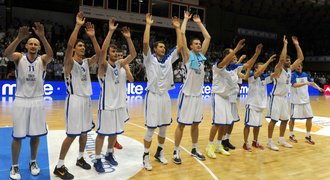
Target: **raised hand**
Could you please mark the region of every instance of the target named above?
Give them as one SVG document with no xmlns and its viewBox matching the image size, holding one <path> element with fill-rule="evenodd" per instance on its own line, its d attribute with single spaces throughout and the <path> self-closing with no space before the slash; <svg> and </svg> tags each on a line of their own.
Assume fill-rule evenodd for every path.
<svg viewBox="0 0 330 180">
<path fill-rule="evenodd" d="M 32 28 L 37 36 L 40 37 L 44 37 L 45 35 L 44 31 L 44 27 L 40 22 L 36 22 L 34 23 L 35 27 L 32 27 Z"/>
<path fill-rule="evenodd" d="M 189 11 L 184 11 L 184 18 L 187 19 L 191 19 L 192 15 Z"/>
<path fill-rule="evenodd" d="M 247 41 L 245 39 L 241 39 L 238 43 L 234 50 L 237 52 L 242 49 L 245 45 L 245 41 Z"/>
<path fill-rule="evenodd" d="M 299 42 L 297 37 L 295 36 L 290 37 L 292 38 L 292 41 L 294 45 L 299 45 Z"/>
<path fill-rule="evenodd" d="M 125 26 L 126 27 L 123 27 L 121 32 L 125 38 L 130 38 L 131 36 L 130 32 L 130 28 Z"/>
<path fill-rule="evenodd" d="M 30 31 L 29 33 L 29 27 L 27 26 L 23 26 L 19 28 L 19 30 L 17 38 L 20 40 L 22 40 L 28 37 L 31 33 Z"/>
<path fill-rule="evenodd" d="M 193 21 L 197 23 L 201 23 L 201 20 L 198 14 L 195 14 L 193 17 Z"/>
<path fill-rule="evenodd" d="M 276 54 L 274 54 L 267 60 L 270 62 L 274 61 L 275 59 L 276 61 Z"/>
<path fill-rule="evenodd" d="M 174 28 L 180 28 L 180 22 L 179 17 L 178 19 L 175 15 L 173 18 L 172 16 L 172 24 Z"/>
<path fill-rule="evenodd" d="M 263 43 L 262 45 L 261 43 L 257 45 L 256 48 L 255 52 L 258 54 L 260 54 L 263 47 Z"/>
<path fill-rule="evenodd" d="M 114 18 L 110 18 L 109 21 L 109 31 L 115 31 L 118 26 L 118 23 L 116 23 Z"/>
<path fill-rule="evenodd" d="M 81 26 L 85 23 L 85 19 L 83 13 L 84 12 L 79 11 L 77 15 L 76 16 L 76 24 Z"/>
<path fill-rule="evenodd" d="M 154 21 L 153 22 L 152 15 L 149 13 L 147 13 L 146 16 L 146 24 L 148 25 L 152 25 Z"/>
<path fill-rule="evenodd" d="M 95 31 L 94 26 L 91 22 L 87 22 L 85 26 L 86 26 L 85 31 L 87 35 L 91 38 L 91 37 L 95 37 Z"/>
<path fill-rule="evenodd" d="M 283 43 L 287 45 L 288 43 L 288 41 L 285 34 L 283 37 Z"/>
</svg>

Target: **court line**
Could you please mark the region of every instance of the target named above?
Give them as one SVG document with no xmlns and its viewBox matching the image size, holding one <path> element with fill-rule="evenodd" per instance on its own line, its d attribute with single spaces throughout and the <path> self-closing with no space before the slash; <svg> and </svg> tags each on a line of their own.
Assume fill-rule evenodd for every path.
<svg viewBox="0 0 330 180">
<path fill-rule="evenodd" d="M 209 169 L 203 162 L 199 160 L 195 157 L 194 158 L 195 160 L 204 167 L 204 170 L 205 168 L 207 172 L 211 175 L 213 179 L 218 180 L 218 177 L 212 172 L 213 171 Z M 143 126 L 141 126 L 137 124 L 129 122 L 126 123 L 140 128 L 147 130 L 145 129 L 148 129 Z M 180 145 L 180 148 L 186 152 L 186 153 L 191 154 L 190 151 L 187 150 L 187 149 Z M 166 136 L 166 139 L 172 143 L 174 144 L 174 141 Z M 155 131 L 154 133 L 158 135 L 157 131 L 156 133 Z"/>
</svg>

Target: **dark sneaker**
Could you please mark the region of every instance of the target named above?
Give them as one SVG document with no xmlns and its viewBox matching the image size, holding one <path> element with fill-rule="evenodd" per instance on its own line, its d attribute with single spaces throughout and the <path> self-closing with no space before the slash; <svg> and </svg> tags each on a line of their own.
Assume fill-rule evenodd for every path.
<svg viewBox="0 0 330 180">
<path fill-rule="evenodd" d="M 259 149 L 264 150 L 264 147 L 258 142 L 254 140 L 253 142 L 252 140 L 252 146 Z"/>
<path fill-rule="evenodd" d="M 295 142 L 293 143 L 298 143 L 297 138 L 296 140 L 295 135 L 290 135 L 292 136 L 289 136 L 290 141 Z"/>
<path fill-rule="evenodd" d="M 311 136 L 307 137 L 305 137 L 307 143 L 308 142 L 310 144 L 314 145 L 315 143 L 311 138 Z"/>
<path fill-rule="evenodd" d="M 81 158 L 76 161 L 76 165 L 86 170 L 87 170 L 91 169 L 91 165 L 86 162 L 82 156 Z"/>
<path fill-rule="evenodd" d="M 227 149 L 225 148 L 233 149 L 237 148 L 236 147 L 230 143 L 229 139 L 225 139 L 227 140 L 222 140 L 222 145 L 223 145 L 225 150 Z"/>
<path fill-rule="evenodd" d="M 179 153 L 179 150 L 178 152 L 174 151 L 173 154 L 173 160 L 175 164 L 179 164 L 178 165 L 182 163 Z"/>
<path fill-rule="evenodd" d="M 18 166 L 14 166 L 16 167 L 11 167 L 10 172 L 10 179 L 13 180 L 20 180 L 21 178 L 20 172 Z"/>
<path fill-rule="evenodd" d="M 191 152 L 191 155 L 202 161 L 206 160 L 205 159 L 205 156 L 196 149 L 198 148 L 193 148 Z"/>
<path fill-rule="evenodd" d="M 53 174 L 54 172 L 54 174 L 62 179 L 72 179 L 75 177 L 70 173 L 69 173 L 67 168 L 63 165 L 59 168 L 58 169 L 56 165 Z"/>
<path fill-rule="evenodd" d="M 161 162 L 163 164 L 167 164 L 168 162 L 166 158 L 165 157 L 163 148 L 159 147 L 158 146 L 156 154 L 153 156 L 155 157 L 157 161 Z"/>
<path fill-rule="evenodd" d="M 102 159 L 96 159 L 96 161 L 93 166 L 94 166 L 95 170 L 100 173 L 101 173 L 105 172 L 102 161 L 100 160 Z"/>
<path fill-rule="evenodd" d="M 105 156 L 105 160 L 109 162 L 111 165 L 116 166 L 118 165 L 118 163 L 115 159 L 113 155 L 113 153 L 109 153 Z"/>
<path fill-rule="evenodd" d="M 230 150 L 228 146 L 228 140 L 222 140 L 221 144 L 223 145 L 224 150 L 229 151 Z"/>
<path fill-rule="evenodd" d="M 35 161 L 31 163 L 30 162 L 29 167 L 30 173 L 34 176 L 35 176 L 39 175 L 40 171 L 40 169 Z"/>
</svg>

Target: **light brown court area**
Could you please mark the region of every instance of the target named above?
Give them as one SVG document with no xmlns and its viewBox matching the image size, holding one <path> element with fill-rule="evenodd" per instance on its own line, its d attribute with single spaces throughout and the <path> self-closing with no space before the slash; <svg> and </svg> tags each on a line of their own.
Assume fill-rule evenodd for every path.
<svg viewBox="0 0 330 180">
<path fill-rule="evenodd" d="M 330 163 L 330 136 L 311 135 L 317 144 L 313 145 L 307 144 L 304 140 L 305 133 L 301 132 L 295 132 L 299 143 L 293 145 L 292 149 L 281 147 L 278 152 L 272 151 L 268 149 L 263 150 L 255 149 L 251 152 L 244 151 L 242 147 L 243 143 L 244 98 L 238 103 L 241 120 L 240 122 L 236 123 L 231 138 L 232 144 L 236 145 L 236 150 L 230 150 L 231 156 L 224 156 L 218 153 L 216 159 L 206 158 L 206 161 L 200 161 L 190 156 L 191 145 L 190 128 L 186 126 L 181 144 L 181 157 L 183 162 L 181 165 L 177 165 L 172 162 L 172 154 L 174 147 L 174 133 L 176 125 L 176 100 L 172 100 L 172 112 L 173 124 L 168 128 L 167 135 L 167 139 L 164 146 L 165 154 L 170 163 L 164 166 L 152 159 L 153 171 L 147 171 L 142 169 L 131 179 L 236 179 L 330 179 L 329 163 Z M 128 103 L 130 119 L 126 125 L 126 129 L 124 135 L 137 140 L 142 144 L 145 133 L 144 123 L 143 104 L 143 100 L 129 101 Z M 64 115 L 64 101 L 48 101 L 46 105 L 47 119 L 49 130 L 65 130 Z M 200 124 L 199 139 L 199 150 L 205 154 L 205 148 L 208 142 L 208 139 L 211 121 L 211 112 L 210 99 L 204 100 L 204 121 Z M 311 97 L 311 103 L 315 116 L 330 117 L 330 97 L 320 96 L 316 97 Z M 2 101 L 0 105 L 0 127 L 11 126 L 12 102 Z M 260 141 L 265 147 L 267 142 L 267 121 L 265 120 L 260 132 Z M 152 146 L 150 150 L 151 156 L 155 153 L 157 146 L 157 136 L 154 134 Z M 97 112 L 97 101 L 93 101 L 94 122 L 95 121 Z M 274 132 L 274 136 L 273 140 L 277 143 L 279 131 L 277 127 Z M 288 142 L 289 131 L 287 129 L 285 136 Z M 252 140 L 252 130 L 249 139 Z M 141 168 L 142 166 L 142 153 L 141 155 Z M 315 126 L 315 130 L 321 127 Z M 298 123 L 297 126 L 304 126 Z"/>
</svg>

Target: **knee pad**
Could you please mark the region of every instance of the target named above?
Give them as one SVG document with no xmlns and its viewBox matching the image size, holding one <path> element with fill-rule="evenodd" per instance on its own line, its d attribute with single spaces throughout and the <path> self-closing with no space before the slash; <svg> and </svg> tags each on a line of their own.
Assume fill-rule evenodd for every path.
<svg viewBox="0 0 330 180">
<path fill-rule="evenodd" d="M 165 126 L 161 126 L 163 127 L 159 127 L 159 131 L 158 136 L 162 137 L 163 138 L 167 137 L 166 136 L 166 131 L 167 127 Z"/>
<path fill-rule="evenodd" d="M 149 142 L 153 141 L 152 140 L 152 136 L 155 130 L 154 128 L 148 128 L 144 139 Z"/>
</svg>

